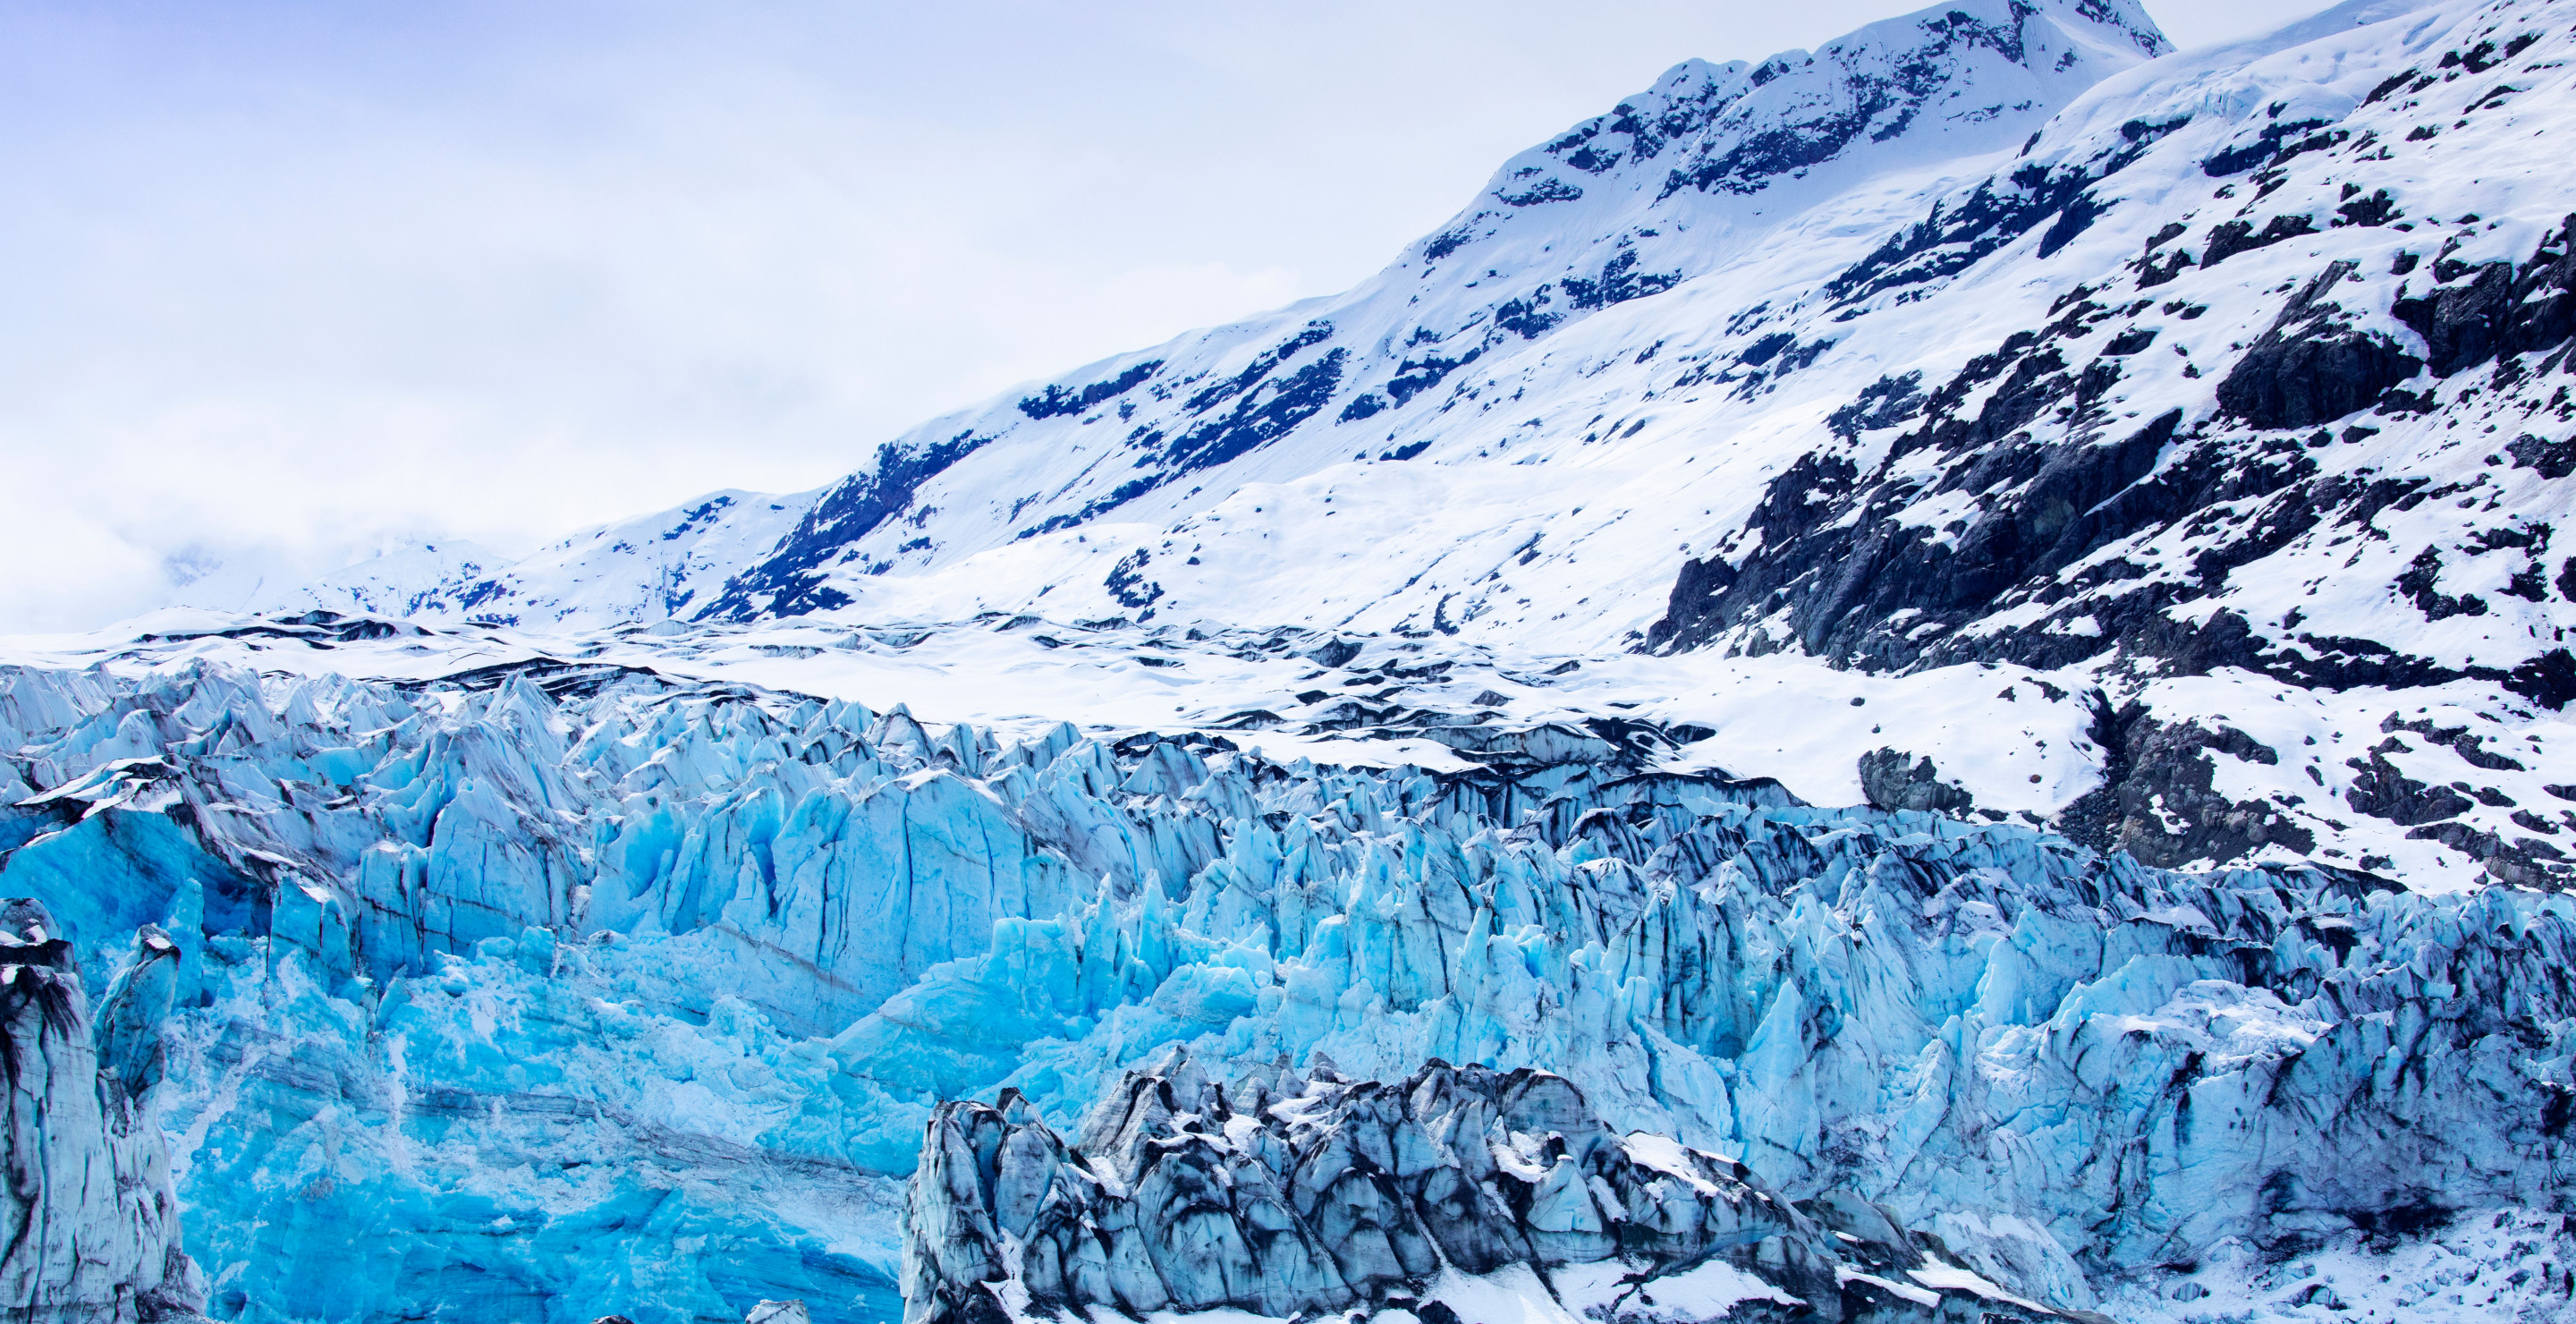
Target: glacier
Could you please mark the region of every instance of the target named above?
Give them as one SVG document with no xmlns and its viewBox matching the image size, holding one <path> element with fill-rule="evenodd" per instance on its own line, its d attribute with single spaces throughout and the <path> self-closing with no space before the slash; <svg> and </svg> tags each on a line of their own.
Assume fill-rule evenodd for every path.
<svg viewBox="0 0 2576 1324">
<path fill-rule="evenodd" d="M 1393 1082 L 1433 1060 L 1558 1072 L 1608 1126 L 1727 1156 L 1792 1201 L 1845 1191 L 1941 1238 L 1962 1269 L 2049 1307 L 2091 1308 L 2104 1287 L 2231 1240 L 2289 1253 L 2483 1207 L 2548 1207 L 2564 1187 L 2574 902 L 2506 887 L 2438 897 L 2316 865 L 2177 875 L 2014 824 L 1802 804 L 1773 782 L 1656 770 L 1675 733 L 1615 726 L 1456 730 L 1464 772 L 1273 762 L 1214 735 L 1105 739 L 1060 726 L 1011 739 L 858 706 L 626 671 L 523 668 L 417 688 L 196 664 L 142 677 L 16 668 L 0 701 L 13 763 L 56 789 L 16 796 L 0 890 L 47 906 L 92 984 L 123 978 L 141 932 L 180 934 L 154 1099 L 212 1314 L 237 1319 L 732 1317 L 756 1297 L 801 1296 L 820 1318 L 893 1318 L 901 1188 L 941 1099 L 1012 1096 L 1068 1132 L 1129 1071 L 1176 1046 L 1224 1080 L 1300 1062 Z"/>
<path fill-rule="evenodd" d="M 2562 540 L 2576 486 L 2576 230 L 2561 174 L 2576 1 L 2355 0 L 2252 41 L 2176 53 L 2130 0 L 1963 0 L 1760 62 L 1684 62 L 1637 96 L 1506 163 L 1472 203 L 1362 287 L 1086 367 L 925 424 L 813 493 L 731 491 L 572 535 L 520 561 L 439 542 L 231 611 L 174 608 L 86 634 L 0 640 L 0 916 L 12 1104 L 7 1310 L 28 1320 L 1033 1321 L 1669 1324 L 1762 1319 L 2576 1319 L 2570 983 L 2576 568 Z"/>
<path fill-rule="evenodd" d="M 13 1204 L 8 1243 L 0 1253 L 0 1295 L 15 1319 L 192 1319 L 205 1294 L 198 1266 L 184 1253 L 166 1142 L 145 1102 L 159 1075 L 158 1028 L 171 1010 L 179 945 L 150 924 L 130 934 L 134 949 L 102 994 L 94 1021 L 82 970 L 63 929 L 41 903 L 17 898 L 0 906 L 0 1060 L 8 1086 L 5 1167 Z"/>
</svg>

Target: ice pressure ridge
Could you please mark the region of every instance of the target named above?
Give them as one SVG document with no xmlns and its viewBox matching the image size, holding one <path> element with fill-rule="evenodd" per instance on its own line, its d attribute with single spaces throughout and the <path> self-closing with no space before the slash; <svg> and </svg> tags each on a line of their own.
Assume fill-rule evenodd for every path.
<svg viewBox="0 0 2576 1324">
<path fill-rule="evenodd" d="M 1941 1240 L 1952 1262 L 2017 1297 L 2064 1310 L 2227 1243 L 2280 1252 L 2440 1225 L 2450 1210 L 2552 1206 L 2566 1182 L 2569 899 L 2507 888 L 2434 898 L 2318 866 L 2169 874 L 2016 825 L 1797 804 L 1775 784 L 1656 770 L 1668 747 L 1653 727 L 1460 728 L 1467 772 L 1278 764 L 1208 736 L 1099 738 L 1068 727 L 1001 732 L 612 667 L 514 666 L 413 688 L 198 664 L 156 673 L 11 669 L 0 689 L 7 809 L 0 894 L 40 899 L 96 989 L 129 971 L 146 923 L 169 935 L 173 1010 L 153 1026 L 166 1077 L 150 1091 L 216 1316 L 355 1319 L 438 1307 L 460 1317 L 675 1319 L 801 1296 L 824 1318 L 891 1318 L 903 1181 L 941 1100 L 1001 1097 L 1066 1133 L 1131 1070 L 1178 1044 L 1212 1081 L 1329 1060 L 1352 1079 L 1401 1082 L 1440 1062 L 1560 1073 L 1603 1124 L 1727 1157 L 1791 1202 L 1842 1190 Z"/>
<path fill-rule="evenodd" d="M 1222 1084 L 1174 1048 L 1150 1069 L 1127 1072 L 1069 1144 L 1008 1089 L 997 1105 L 945 1103 L 932 1120 L 908 1209 L 904 1284 L 912 1324 L 955 1324 L 1104 1309 L 1141 1319 L 1157 1311 L 1241 1310 L 1274 1318 L 1397 1310 L 1429 1324 L 1455 1324 L 1496 1289 L 1542 1292 L 1591 1319 L 1647 1321 L 1669 1318 L 1939 1320 L 1966 1310 L 1993 1324 L 2061 1318 L 1948 1260 L 1939 1238 L 1906 1232 L 1880 1207 L 1838 1190 L 1793 1207 L 1740 1163 L 1645 1134 L 1615 1135 L 1564 1078 L 1525 1068 L 1507 1073 L 1434 1061 L 1402 1082 L 1348 1082 L 1322 1057 L 1303 1075 L 1283 1059 Z"/>
</svg>

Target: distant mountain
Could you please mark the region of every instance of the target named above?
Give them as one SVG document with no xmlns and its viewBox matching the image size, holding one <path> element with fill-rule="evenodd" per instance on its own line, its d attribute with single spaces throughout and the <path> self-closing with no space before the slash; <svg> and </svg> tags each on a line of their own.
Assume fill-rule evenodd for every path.
<svg viewBox="0 0 2576 1324">
<path fill-rule="evenodd" d="M 467 542 L 428 544 L 363 562 L 252 604 L 253 610 L 292 613 L 314 609 L 430 619 L 501 622 L 538 628 L 583 628 L 688 615 L 703 607 L 736 568 L 774 545 L 812 495 L 782 497 L 730 490 L 708 494 L 681 508 L 584 530 L 516 561 Z"/>
</svg>

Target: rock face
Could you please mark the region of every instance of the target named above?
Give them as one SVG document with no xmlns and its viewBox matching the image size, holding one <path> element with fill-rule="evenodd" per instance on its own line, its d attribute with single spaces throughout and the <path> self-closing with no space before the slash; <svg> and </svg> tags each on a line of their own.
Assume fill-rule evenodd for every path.
<svg viewBox="0 0 2576 1324">
<path fill-rule="evenodd" d="M 10 1319 L 40 1324 L 134 1324 L 197 1319 L 205 1285 L 181 1245 L 179 1205 L 172 1191 L 165 1144 L 143 1097 L 158 1075 L 157 1026 L 168 1013 L 176 947 L 156 930 L 142 934 L 93 1031 L 73 946 L 41 903 L 21 898 L 0 902 L 0 1068 L 5 1068 L 7 1124 L 0 1166 L 7 1179 L 6 1247 L 0 1251 L 0 1306 Z"/>
<path fill-rule="evenodd" d="M 2545 533 L 2565 504 L 2548 438 L 2567 429 L 2576 268 L 2564 196 L 2514 140 L 2571 112 L 2522 97 L 2560 57 L 2539 50 L 2568 38 L 2563 4 L 2425 6 L 2381 28 L 2295 27 L 2208 66 L 2183 55 L 2069 111 L 1996 174 L 1933 205 L 1926 218 L 1826 283 L 1805 337 L 1887 315 L 1886 295 L 1955 300 L 2000 251 L 2064 281 L 2016 329 L 1979 340 L 1960 362 L 1908 369 L 1899 353 L 1875 380 L 1841 386 L 1824 428 L 1770 466 L 1761 499 L 1699 540 L 1645 641 L 1652 649 L 1806 653 L 1852 669 L 1902 671 L 2005 660 L 2047 670 L 2090 661 L 2134 674 L 2196 676 L 2237 668 L 2301 689 L 2434 685 L 2468 678 L 2552 711 L 2576 695 L 2576 663 L 2562 660 L 2572 598 L 2551 592 Z M 2260 830 L 2260 811 L 2155 858 L 2247 858 L 2279 840 Z M 2468 197 L 2499 169 L 2526 181 L 2481 211 Z M 2467 467 L 2448 457 L 2468 427 L 2500 433 Z M 2438 587 L 2474 579 L 2511 585 L 2511 601 Z M 2219 82 L 2246 89 L 2248 114 L 2202 96 Z"/>
<path fill-rule="evenodd" d="M 2383 333 L 2360 333 L 2347 328 L 2356 317 L 2330 300 L 2339 285 L 2356 275 L 2357 263 L 2332 262 L 2285 305 L 2271 327 L 2257 339 L 2216 387 L 2215 398 L 2222 409 L 2263 430 L 2306 428 L 2342 419 L 2379 404 L 2391 389 L 2415 376 L 2424 365 Z"/>
<path fill-rule="evenodd" d="M 932 1116 L 909 1200 L 904 1264 L 907 1324 L 963 1324 L 1108 1307 L 1132 1317 L 1230 1308 L 1278 1318 L 1400 1308 L 1426 1320 L 1458 1320 L 1443 1279 L 1526 1266 L 1578 1310 L 1609 1269 L 1611 1315 L 1680 1275 L 1732 1278 L 1728 1319 L 1943 1320 L 1964 1311 L 1995 1324 L 2066 1317 L 1964 1275 L 1937 1237 L 1907 1233 L 1886 1209 L 1839 1190 L 1793 1206 L 1741 1164 L 1650 1134 L 1615 1135 L 1566 1079 L 1526 1068 L 1506 1073 L 1433 1061 L 1402 1081 L 1349 1082 L 1324 1061 L 1303 1075 L 1281 1062 L 1220 1083 L 1177 1049 L 1151 1068 L 1127 1073 L 1095 1107 L 1070 1145 L 1009 1089 L 995 1105 L 948 1103 Z"/>
<path fill-rule="evenodd" d="M 2213 788 L 2218 773 L 2213 751 L 2243 762 L 2278 765 L 2279 752 L 2230 727 L 2213 732 L 2193 722 L 2160 723 L 2137 701 L 2117 706 L 2099 690 L 2087 696 L 2093 711 L 2092 738 L 2106 753 L 2103 783 L 2070 805 L 2060 817 L 2060 827 L 2070 838 L 2103 851 L 2124 851 L 2141 862 L 2171 868 L 2250 856 L 2273 844 L 2303 855 L 2315 849 L 2314 835 L 2274 804 L 2260 800 L 2232 801 Z"/>
<path fill-rule="evenodd" d="M 1916 759 L 1892 748 L 1882 748 L 1860 758 L 1859 769 L 1864 795 L 1869 804 L 1879 809 L 1942 812 L 1960 812 L 1973 807 L 1973 797 L 1963 790 L 1940 781 L 1937 767 L 1929 757 Z"/>
</svg>

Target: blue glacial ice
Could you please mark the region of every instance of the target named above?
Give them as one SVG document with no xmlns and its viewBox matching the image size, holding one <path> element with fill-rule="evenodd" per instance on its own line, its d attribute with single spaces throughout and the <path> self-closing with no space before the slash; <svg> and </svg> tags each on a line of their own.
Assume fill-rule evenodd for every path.
<svg viewBox="0 0 2576 1324">
<path fill-rule="evenodd" d="M 1456 733 L 1476 771 L 1276 763 L 1210 738 L 926 726 L 907 713 L 603 668 L 535 667 L 412 687 L 198 665 L 148 674 L 21 669 L 0 674 L 0 893 L 48 908 L 95 1003 L 132 975 L 152 933 L 167 934 L 167 1014 L 102 1022 L 108 1062 L 147 1091 L 212 1316 L 240 1320 L 736 1320 L 759 1299 L 804 1298 L 817 1321 L 897 1319 L 904 1185 L 942 1100 L 1003 1098 L 1066 1135 L 1131 1072 L 1180 1047 L 1213 1078 L 1326 1062 L 1345 1078 L 1400 1082 L 1439 1061 L 1561 1073 L 1605 1125 L 1727 1157 L 1791 1201 L 1842 1191 L 1940 1239 L 1964 1271 L 2054 1308 L 2089 1308 L 2132 1275 L 2234 1243 L 2280 1252 L 2440 1223 L 2447 1210 L 2564 1202 L 2576 901 L 2510 887 L 2436 898 L 2324 867 L 2163 873 L 2019 826 L 1798 804 L 1773 784 L 1659 772 L 1655 732 L 1610 725 Z"/>
<path fill-rule="evenodd" d="M 177 944 L 148 924 L 135 935 L 135 949 L 100 1001 L 95 1019 L 77 960 L 57 921 L 40 903 L 22 898 L 0 903 L 0 1076 L 5 1076 L 7 1115 L 0 1156 L 12 1202 L 5 1246 L 0 1246 L 0 1306 L 13 1321 L 114 1321 L 194 1318 L 205 1285 L 181 1244 L 181 1212 L 171 1182 L 165 1138 L 154 1124 L 147 1100 L 161 1069 L 156 1028 L 171 1012 Z"/>
</svg>

